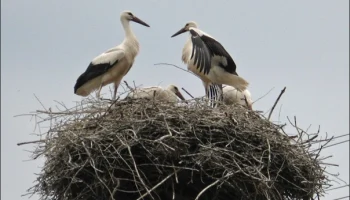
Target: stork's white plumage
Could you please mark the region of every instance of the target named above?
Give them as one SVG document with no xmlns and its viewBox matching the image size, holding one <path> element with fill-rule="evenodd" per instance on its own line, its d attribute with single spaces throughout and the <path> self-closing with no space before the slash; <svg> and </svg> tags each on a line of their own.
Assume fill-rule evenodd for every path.
<svg viewBox="0 0 350 200">
<path fill-rule="evenodd" d="M 182 33 L 189 31 L 190 35 L 182 51 L 182 61 L 187 65 L 189 70 L 199 76 L 203 83 L 207 97 L 211 98 L 209 93 L 210 85 L 212 84 L 216 84 L 221 87 L 222 84 L 230 85 L 236 88 L 237 90 L 242 91 L 246 90 L 249 84 L 246 80 L 241 77 L 239 77 L 236 71 L 236 65 L 232 58 L 222 45 L 210 35 L 198 29 L 196 22 L 189 22 L 181 29 L 170 37 L 174 37 Z M 222 99 L 222 87 L 220 90 L 220 99 Z"/>
<path fill-rule="evenodd" d="M 231 104 L 237 103 L 243 106 L 247 106 L 251 111 L 252 109 L 252 99 L 251 94 L 248 89 L 247 89 L 242 92 L 238 91 L 238 90 L 231 86 L 225 86 L 223 89 L 223 98 L 224 104 L 229 105 L 233 105 Z"/>
<path fill-rule="evenodd" d="M 121 44 L 115 47 L 110 49 L 96 57 L 91 61 L 88 67 L 84 73 L 79 76 L 74 87 L 74 93 L 80 96 L 88 96 L 92 91 L 98 90 L 96 95 L 99 99 L 102 87 L 111 83 L 114 83 L 114 90 L 113 99 L 117 98 L 116 97 L 117 90 L 122 79 L 128 72 L 132 66 L 139 51 L 139 43 L 130 26 L 130 21 L 133 21 L 148 27 L 150 26 L 138 18 L 129 11 L 123 11 L 120 16 L 121 23 L 124 29 L 125 34 L 125 38 Z"/>
<path fill-rule="evenodd" d="M 185 100 L 178 88 L 174 85 L 170 85 L 166 88 L 164 88 L 157 86 L 141 88 L 138 88 L 128 94 L 126 98 L 137 99 L 143 98 L 151 100 L 153 99 L 157 101 L 161 101 L 166 102 L 175 103 L 179 102 L 178 98 L 182 99 L 180 100 Z"/>
</svg>

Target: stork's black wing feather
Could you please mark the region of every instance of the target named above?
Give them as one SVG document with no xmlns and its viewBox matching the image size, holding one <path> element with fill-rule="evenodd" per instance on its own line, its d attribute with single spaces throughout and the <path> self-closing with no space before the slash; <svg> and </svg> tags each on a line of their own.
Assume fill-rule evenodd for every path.
<svg viewBox="0 0 350 200">
<path fill-rule="evenodd" d="M 201 38 L 198 34 L 198 33 L 193 30 L 190 30 L 190 32 L 192 36 L 191 38 L 192 42 L 192 48 L 191 59 L 194 58 L 194 65 L 198 67 L 196 68 L 199 68 L 199 72 L 202 72 L 202 70 L 204 74 L 208 74 L 210 70 L 211 66 L 211 56 L 210 52 L 208 48 Z"/>
<path fill-rule="evenodd" d="M 83 85 L 89 81 L 105 73 L 111 68 L 119 61 L 117 60 L 116 62 L 111 64 L 109 63 L 103 63 L 95 65 L 91 62 L 85 72 L 79 76 L 74 87 L 74 93 Z"/>
<path fill-rule="evenodd" d="M 194 64 L 199 68 L 200 72 L 204 69 L 204 74 L 208 74 L 210 70 L 211 66 L 211 61 L 213 56 L 221 56 L 225 58 L 227 62 L 228 63 L 219 62 L 220 67 L 221 67 L 226 71 L 233 74 L 237 75 L 236 70 L 236 65 L 232 58 L 222 45 L 219 42 L 212 38 L 208 36 L 204 35 L 200 36 L 197 32 L 192 29 L 191 28 L 190 32 L 192 36 L 192 41 L 193 47 L 192 49 L 191 60 L 193 56 L 194 58 Z"/>
<path fill-rule="evenodd" d="M 222 63 L 221 62 L 221 67 L 223 67 L 227 72 L 231 73 L 236 74 L 236 65 L 234 61 L 230 55 L 226 50 L 221 44 L 221 43 L 212 38 L 205 35 L 204 34 L 201 38 L 208 48 L 212 56 L 220 56 L 225 57 L 227 61 L 227 65 L 225 65 Z"/>
</svg>

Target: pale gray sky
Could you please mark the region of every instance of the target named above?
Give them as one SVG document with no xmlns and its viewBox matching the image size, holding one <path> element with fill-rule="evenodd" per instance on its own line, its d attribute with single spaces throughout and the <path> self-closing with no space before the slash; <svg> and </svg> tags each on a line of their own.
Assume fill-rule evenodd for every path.
<svg viewBox="0 0 350 200">
<path fill-rule="evenodd" d="M 169 38 L 188 21 L 195 20 L 201 29 L 218 39 L 225 47 L 236 62 L 238 73 L 251 83 L 250 90 L 254 99 L 258 98 L 274 87 L 270 94 L 255 104 L 255 109 L 268 110 L 274 102 L 281 89 L 286 85 L 287 89 L 280 102 L 283 106 L 281 112 L 281 121 L 287 121 L 286 116 L 292 117 L 296 115 L 300 126 L 305 129 L 311 124 L 314 132 L 320 124 L 322 134 L 339 135 L 349 133 L 349 0 L 307 0 L 281 1 L 275 0 L 253 1 L 223 0 L 219 1 L 199 0 L 162 0 L 126 1 L 107 0 L 103 1 L 89 0 L 59 1 L 35 0 L 2 0 L 1 17 L 1 139 L 1 198 L 5 200 L 28 199 L 21 196 L 37 177 L 33 174 L 38 171 L 44 160 L 25 162 L 30 154 L 23 150 L 32 150 L 31 146 L 16 147 L 16 143 L 36 139 L 31 133 L 34 127 L 34 122 L 30 122 L 28 118 L 13 118 L 16 115 L 42 108 L 32 94 L 37 95 L 46 107 L 54 106 L 56 100 L 65 102 L 67 106 L 72 106 L 74 101 L 82 99 L 73 93 L 73 87 L 78 76 L 85 70 L 91 59 L 107 49 L 120 43 L 124 36 L 119 17 L 120 12 L 127 9 L 149 24 L 151 29 L 134 23 L 132 27 L 141 44 L 141 50 L 132 69 L 124 80 L 147 86 L 160 84 L 164 86 L 173 83 L 185 88 L 195 96 L 203 95 L 202 83 L 193 76 L 175 68 L 166 66 L 153 66 L 159 62 L 168 62 L 185 68 L 181 61 L 181 51 L 188 34 L 173 38 Z M 349 182 L 349 142 L 325 150 L 323 155 L 334 155 L 328 162 L 339 164 L 340 168 L 330 168 L 330 172 L 339 172 L 344 180 Z M 325 200 L 349 195 L 349 188 L 331 191 Z M 274 119 L 278 119 L 278 112 L 275 112 Z M 107 87 L 102 92 L 108 92 Z"/>
</svg>

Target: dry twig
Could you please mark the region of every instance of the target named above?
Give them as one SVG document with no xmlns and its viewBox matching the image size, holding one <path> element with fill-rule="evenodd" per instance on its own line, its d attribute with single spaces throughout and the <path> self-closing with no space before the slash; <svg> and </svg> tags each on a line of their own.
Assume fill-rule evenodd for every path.
<svg viewBox="0 0 350 200">
<path fill-rule="evenodd" d="M 281 97 L 284 93 L 286 89 L 286 87 L 284 87 L 282 91 L 281 89 L 281 92 L 275 102 L 268 116 L 268 120 L 270 120 L 272 114 L 274 110 L 274 109 Z"/>
</svg>

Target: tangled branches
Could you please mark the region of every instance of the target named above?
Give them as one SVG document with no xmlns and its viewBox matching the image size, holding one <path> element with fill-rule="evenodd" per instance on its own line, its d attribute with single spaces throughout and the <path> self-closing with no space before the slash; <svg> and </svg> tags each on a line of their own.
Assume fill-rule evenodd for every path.
<svg viewBox="0 0 350 200">
<path fill-rule="evenodd" d="M 319 152 L 310 149 L 311 143 L 317 143 L 317 135 L 305 139 L 305 133 L 300 131 L 297 141 L 284 133 L 282 127 L 270 122 L 255 112 L 247 110 L 239 105 L 227 106 L 223 105 L 214 110 L 194 101 L 185 106 L 177 106 L 142 100 L 132 100 L 112 102 L 89 100 L 73 110 L 61 112 L 38 112 L 37 115 L 46 115 L 43 120 L 52 120 L 52 125 L 45 138 L 39 141 L 34 156 L 45 156 L 46 161 L 35 185 L 30 189 L 31 193 L 39 194 L 41 199 L 64 200 L 83 199 L 124 200 L 133 199 L 175 200 L 198 199 L 202 200 L 251 199 L 309 199 L 323 192 L 328 180 L 320 163 Z"/>
</svg>

